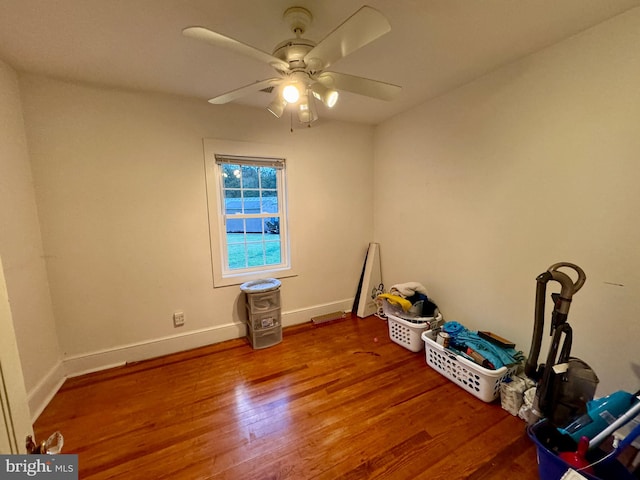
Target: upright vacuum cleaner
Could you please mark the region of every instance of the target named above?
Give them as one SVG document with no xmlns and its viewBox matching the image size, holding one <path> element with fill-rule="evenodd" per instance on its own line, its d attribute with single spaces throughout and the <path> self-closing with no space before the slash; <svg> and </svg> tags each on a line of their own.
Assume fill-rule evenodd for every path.
<svg viewBox="0 0 640 480">
<path fill-rule="evenodd" d="M 544 272 L 537 277 L 534 329 L 529 357 L 525 365 L 525 374 L 538 383 L 532 411 L 538 419 L 545 418 L 555 426 L 563 427 L 577 416 L 585 413 L 587 401 L 592 400 L 599 380 L 591 368 L 581 360 L 570 356 L 572 341 L 572 328 L 567 322 L 569 309 L 574 294 L 585 284 L 586 276 L 581 268 L 571 263 L 561 262 L 552 265 Z M 551 297 L 554 302 L 551 323 L 550 335 L 552 339 L 548 352 L 546 363 L 538 365 L 544 327 L 546 286 L 551 280 L 561 284 L 561 293 L 552 293 Z M 559 269 L 571 269 L 578 275 L 575 281 L 568 275 Z"/>
</svg>

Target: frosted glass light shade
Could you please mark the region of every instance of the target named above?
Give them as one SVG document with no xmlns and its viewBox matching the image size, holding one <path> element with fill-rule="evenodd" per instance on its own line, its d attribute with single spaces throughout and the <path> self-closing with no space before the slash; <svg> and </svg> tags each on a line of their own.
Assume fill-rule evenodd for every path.
<svg viewBox="0 0 640 480">
<path fill-rule="evenodd" d="M 279 118 L 281 117 L 287 104 L 287 103 L 283 98 L 276 97 L 267 108 L 270 113 Z"/>
<path fill-rule="evenodd" d="M 314 97 L 322 101 L 327 107 L 332 108 L 337 102 L 339 95 L 338 91 L 326 87 L 318 83 L 317 83 L 312 86 L 312 92 Z"/>
<path fill-rule="evenodd" d="M 300 97 L 300 93 L 297 87 L 292 84 L 288 84 L 290 85 L 285 86 L 282 93 L 284 100 L 289 103 L 296 103 Z"/>
</svg>

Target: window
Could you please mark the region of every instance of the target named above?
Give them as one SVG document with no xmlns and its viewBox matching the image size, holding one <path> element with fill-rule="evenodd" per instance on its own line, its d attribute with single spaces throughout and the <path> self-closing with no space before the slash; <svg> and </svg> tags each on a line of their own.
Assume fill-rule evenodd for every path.
<svg viewBox="0 0 640 480">
<path fill-rule="evenodd" d="M 234 285 L 255 278 L 291 276 L 290 265 L 289 242 L 287 226 L 285 175 L 286 159 L 282 156 L 273 157 L 274 147 L 223 141 L 205 141 L 207 188 L 209 203 L 209 216 L 214 286 Z M 247 153 L 238 155 L 242 150 Z"/>
<path fill-rule="evenodd" d="M 220 181 L 222 223 L 224 227 L 226 252 L 223 256 L 227 273 L 241 272 L 250 269 L 269 269 L 282 266 L 282 258 L 286 256 L 281 239 L 281 221 L 281 196 L 283 181 L 284 160 L 278 159 L 250 158 L 241 158 L 229 156 L 215 155 Z"/>
</svg>

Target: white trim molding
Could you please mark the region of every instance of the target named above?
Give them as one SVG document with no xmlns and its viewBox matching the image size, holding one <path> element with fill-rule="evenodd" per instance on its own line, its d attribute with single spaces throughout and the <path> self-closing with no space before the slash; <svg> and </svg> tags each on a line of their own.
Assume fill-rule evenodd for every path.
<svg viewBox="0 0 640 480">
<path fill-rule="evenodd" d="M 63 360 L 66 377 L 73 377 L 124 365 L 128 363 L 167 355 L 246 336 L 246 326 L 244 322 L 233 322 L 225 324 L 165 337 L 67 357 Z M 282 313 L 282 321 L 283 327 L 304 323 L 310 321 L 312 317 L 340 310 L 350 312 L 352 299 L 345 299 L 337 301 Z"/>
<path fill-rule="evenodd" d="M 233 322 L 204 329 L 190 331 L 177 335 L 169 336 L 107 349 L 70 356 L 54 366 L 48 373 L 28 395 L 33 423 L 35 421 L 63 384 L 65 379 L 120 366 L 133 362 L 159 357 L 246 336 L 246 326 L 244 322 Z M 341 310 L 347 312 L 351 310 L 353 299 L 346 299 L 281 313 L 283 327 L 310 322 L 313 317 Z"/>
<path fill-rule="evenodd" d="M 154 358 L 241 337 L 245 335 L 245 323 L 229 323 L 223 325 L 197 330 L 189 331 L 184 333 L 116 347 L 67 357 L 64 361 L 67 377 L 73 377 L 120 366 L 133 362 Z"/>
<path fill-rule="evenodd" d="M 27 398 L 30 409 L 32 422 L 34 423 L 58 391 L 63 384 L 66 378 L 64 366 L 61 360 L 53 366 L 41 380 L 37 383 L 35 387 L 28 392 Z"/>
</svg>

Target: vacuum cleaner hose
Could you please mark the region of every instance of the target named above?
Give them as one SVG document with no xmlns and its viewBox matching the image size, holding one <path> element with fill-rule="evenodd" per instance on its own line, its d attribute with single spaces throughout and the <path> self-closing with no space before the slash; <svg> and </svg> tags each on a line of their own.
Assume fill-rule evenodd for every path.
<svg viewBox="0 0 640 480">
<path fill-rule="evenodd" d="M 525 367 L 525 374 L 530 378 L 537 381 L 538 360 L 540 352 L 544 326 L 546 284 L 552 277 L 548 271 L 539 275 L 536 279 L 537 282 L 536 291 L 534 327 L 533 332 L 530 351 Z"/>
</svg>

